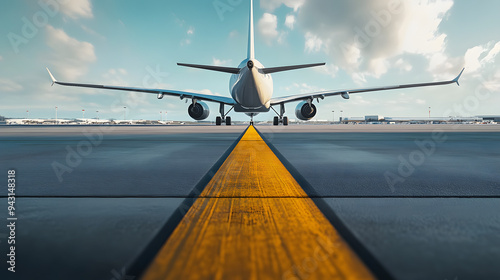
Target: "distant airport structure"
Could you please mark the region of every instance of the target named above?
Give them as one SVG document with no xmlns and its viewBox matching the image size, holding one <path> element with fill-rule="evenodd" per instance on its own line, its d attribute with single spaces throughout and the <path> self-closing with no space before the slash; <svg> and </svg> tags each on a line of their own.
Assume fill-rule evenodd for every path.
<svg viewBox="0 0 500 280">
<path fill-rule="evenodd" d="M 11 125 L 164 125 L 176 123 L 180 122 L 167 121 L 151 120 L 124 120 L 102 119 L 33 119 L 29 118 L 17 119 L 16 118 L 10 119 L 6 118 L 3 123 L 0 120 L 0 124 Z"/>
<path fill-rule="evenodd" d="M 368 115 L 364 117 L 352 117 L 340 118 L 338 122 L 348 124 L 348 123 L 379 124 L 434 124 L 451 123 L 474 124 L 496 124 L 500 122 L 500 116 L 479 116 L 463 117 L 459 116 L 441 117 L 385 117 L 378 115 Z"/>
<path fill-rule="evenodd" d="M 454 124 L 458 123 L 463 124 L 500 124 L 500 116 L 488 115 L 465 117 L 456 116 L 444 117 L 386 117 L 379 115 L 367 115 L 363 117 L 349 117 L 341 118 L 337 121 L 319 120 L 311 120 L 310 124 Z M 204 123 L 211 123 L 209 122 L 168 121 L 152 120 L 126 120 L 104 119 L 84 119 L 80 118 L 74 119 L 46 119 L 24 118 L 2 118 L 0 120 L 0 125 L 87 125 L 178 125 Z M 290 119 L 290 123 L 305 123 L 307 122 L 295 119 Z M 272 122 L 260 122 L 261 125 Z M 249 122 L 240 122 L 244 124 Z"/>
</svg>

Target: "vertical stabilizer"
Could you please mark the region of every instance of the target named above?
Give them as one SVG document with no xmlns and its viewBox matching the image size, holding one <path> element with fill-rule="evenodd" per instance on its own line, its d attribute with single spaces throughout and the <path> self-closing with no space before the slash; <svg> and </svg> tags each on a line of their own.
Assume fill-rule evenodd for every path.
<svg viewBox="0 0 500 280">
<path fill-rule="evenodd" d="M 249 59 L 253 59 L 255 58 L 254 47 L 254 28 L 253 9 L 253 0 L 250 0 L 250 7 L 249 26 L 249 30 L 248 47 L 248 51 L 247 58 Z"/>
</svg>

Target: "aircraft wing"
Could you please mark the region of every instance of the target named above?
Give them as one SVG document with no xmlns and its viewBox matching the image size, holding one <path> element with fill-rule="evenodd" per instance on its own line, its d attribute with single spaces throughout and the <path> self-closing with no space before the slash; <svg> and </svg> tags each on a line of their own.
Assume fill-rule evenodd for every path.
<svg viewBox="0 0 500 280">
<path fill-rule="evenodd" d="M 294 95 L 290 96 L 273 98 L 271 100 L 271 105 L 275 105 L 287 103 L 292 102 L 318 98 L 323 99 L 326 97 L 331 96 L 341 95 L 344 99 L 349 99 L 349 95 L 353 93 L 358 93 L 378 91 L 400 89 L 406 88 L 421 87 L 432 86 L 445 85 L 455 83 L 459 86 L 459 80 L 465 68 L 464 68 L 456 78 L 452 80 L 437 82 L 426 83 L 410 84 L 389 86 L 369 88 L 351 89 L 343 90 L 327 91 Z"/>
<path fill-rule="evenodd" d="M 91 88 L 104 89 L 126 91 L 140 92 L 147 93 L 156 94 L 160 99 L 163 95 L 176 96 L 182 99 L 194 99 L 218 103 L 222 103 L 228 105 L 235 105 L 236 103 L 233 98 L 220 96 L 206 94 L 202 94 L 182 91 L 159 89 L 152 89 L 131 87 L 111 86 L 92 84 L 71 83 L 65 82 L 60 82 L 56 80 L 48 68 L 46 68 L 52 80 L 52 85 L 56 84 L 64 86 L 79 87 Z"/>
</svg>

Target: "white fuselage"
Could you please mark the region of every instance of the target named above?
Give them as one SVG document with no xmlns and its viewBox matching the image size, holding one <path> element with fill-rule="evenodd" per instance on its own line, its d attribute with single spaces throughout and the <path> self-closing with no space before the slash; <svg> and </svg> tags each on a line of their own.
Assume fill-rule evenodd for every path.
<svg viewBox="0 0 500 280">
<path fill-rule="evenodd" d="M 246 59 L 241 62 L 238 68 L 241 69 L 239 73 L 231 75 L 230 84 L 230 90 L 232 98 L 241 106 L 244 111 L 250 113 L 268 111 L 270 107 L 270 102 L 273 92 L 273 81 L 270 74 L 265 74 L 259 70 L 265 68 L 260 62 L 255 59 Z M 247 63 L 251 60 L 253 63 L 253 67 L 249 67 Z"/>
</svg>

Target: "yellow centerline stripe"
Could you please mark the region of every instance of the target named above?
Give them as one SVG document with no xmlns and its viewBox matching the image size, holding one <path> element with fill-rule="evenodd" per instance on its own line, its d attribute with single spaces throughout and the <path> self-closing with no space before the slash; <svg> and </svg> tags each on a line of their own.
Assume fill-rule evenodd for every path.
<svg viewBox="0 0 500 280">
<path fill-rule="evenodd" d="M 308 196 L 259 135 L 253 126 L 250 126 L 239 142 L 178 225 L 145 272 L 142 279 L 147 280 L 174 279 L 374 279 L 373 275 L 350 248 L 315 204 Z"/>
</svg>

